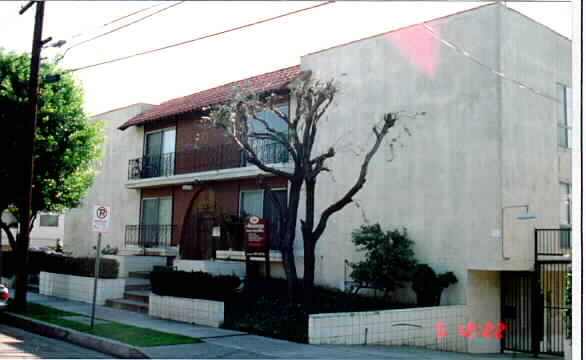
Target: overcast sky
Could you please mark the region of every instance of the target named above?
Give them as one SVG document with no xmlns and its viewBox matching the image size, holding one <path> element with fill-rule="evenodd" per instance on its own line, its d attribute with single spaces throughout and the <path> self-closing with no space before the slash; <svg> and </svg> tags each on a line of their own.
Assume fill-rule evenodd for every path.
<svg viewBox="0 0 586 360">
<path fill-rule="evenodd" d="M 302 55 L 318 50 L 485 4 L 477 2 L 349 2 L 343 1 L 327 5 L 241 30 L 151 54 L 75 72 L 75 76 L 82 82 L 85 92 L 85 108 L 88 113 L 95 114 L 138 102 L 158 103 L 232 81 L 298 64 Z M 183 41 L 318 4 L 320 2 L 237 2 L 187 1 L 138 23 L 69 50 L 62 62 L 64 68 L 75 68 Z M 172 5 L 177 2 L 131 1 L 47 1 L 43 36 L 69 40 L 62 50 L 78 42 Z M 31 48 L 34 17 L 34 8 L 19 16 L 18 12 L 24 1 L 12 2 L 0 2 L 0 48 L 28 53 Z M 564 35 L 571 38 L 571 3 L 508 3 L 511 7 Z M 160 5 L 106 27 L 101 26 L 122 16 L 156 5 Z M 44 51 L 43 56 L 52 57 L 56 52 L 51 49 Z"/>
</svg>

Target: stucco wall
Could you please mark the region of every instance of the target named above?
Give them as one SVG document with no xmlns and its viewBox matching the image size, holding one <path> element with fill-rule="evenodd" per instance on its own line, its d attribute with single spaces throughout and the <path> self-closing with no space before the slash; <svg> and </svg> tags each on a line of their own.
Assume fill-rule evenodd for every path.
<svg viewBox="0 0 586 360">
<path fill-rule="evenodd" d="M 115 110 L 92 117 L 96 121 L 104 121 L 106 138 L 104 146 L 103 157 L 98 166 L 99 173 L 94 179 L 93 184 L 82 201 L 82 205 L 66 214 L 65 225 L 64 246 L 76 256 L 82 256 L 92 253 L 92 247 L 96 244 L 97 234 L 90 231 L 90 226 L 93 208 L 96 204 L 110 206 L 112 213 L 109 232 L 103 234 L 102 241 L 102 247 L 108 246 L 122 248 L 124 245 L 124 238 L 125 224 L 138 224 L 140 193 L 136 190 L 128 190 L 125 186 L 128 176 L 128 160 L 142 156 L 143 132 L 142 127 L 131 127 L 122 132 L 116 128 L 132 117 L 146 110 L 151 105 L 145 104 L 136 104 L 124 108 Z"/>
<path fill-rule="evenodd" d="M 571 183 L 571 159 L 569 150 L 558 148 L 558 126 L 560 111 L 563 107 L 558 90 L 558 84 L 571 85 L 571 41 L 516 12 L 502 9 L 503 27 L 501 53 L 502 72 L 508 77 L 501 80 L 502 172 L 502 206 L 529 204 L 530 210 L 538 215 L 535 220 L 526 221 L 512 220 L 522 209 L 510 209 L 505 212 L 505 243 L 506 255 L 512 259 L 505 261 L 504 267 L 513 270 L 533 270 L 533 241 L 517 241 L 533 237 L 532 228 L 554 228 L 560 226 L 560 198 L 559 181 Z M 507 78 L 513 78 L 531 89 L 524 88 Z"/>
<path fill-rule="evenodd" d="M 464 304 L 467 268 L 484 257 L 495 258 L 499 253 L 499 242 L 490 236 L 498 221 L 498 204 L 499 185 L 493 180 L 498 174 L 498 143 L 499 129 L 496 117 L 498 83 L 493 75 L 447 46 L 443 46 L 421 25 L 412 27 L 306 56 L 302 60 L 302 68 L 311 70 L 317 79 L 335 79 L 339 91 L 321 126 L 328 128 L 317 138 L 317 149 L 322 151 L 332 144 L 337 144 L 337 154 L 328 164 L 334 173 L 322 175 L 318 181 L 317 213 L 341 196 L 355 181 L 366 149 L 373 143 L 372 126 L 388 112 L 426 112 L 425 116 L 412 119 L 403 116 L 372 161 L 366 185 L 355 198 L 360 206 L 352 204 L 333 216 L 323 237 L 316 246 L 321 269 L 316 272 L 318 282 L 339 286 L 344 270 L 344 260 L 357 261 L 362 258 L 351 241 L 351 232 L 362 224 L 379 222 L 387 229 L 406 227 L 412 239 L 418 261 L 429 263 L 437 272 L 454 271 L 460 281 L 445 292 L 444 304 Z M 476 53 L 491 66 L 496 62 L 496 43 L 488 34 L 494 33 L 496 11 L 491 6 L 448 18 L 429 24 L 436 32 Z M 403 135 L 391 150 L 390 141 L 405 125 L 413 136 Z M 421 56 L 421 50 L 408 47 L 415 43 L 428 44 L 429 55 Z"/>
<path fill-rule="evenodd" d="M 387 229 L 406 227 L 415 244 L 414 248 L 418 261 L 430 264 L 437 272 L 454 271 L 460 282 L 447 289 L 441 304 L 467 304 L 466 288 L 478 283 L 468 281 L 469 269 L 488 270 L 527 269 L 532 238 L 532 226 L 554 225 L 559 216 L 558 160 L 556 122 L 551 102 L 500 78 L 495 72 L 553 90 L 556 82 L 567 79 L 569 68 L 568 41 L 551 35 L 549 30 L 506 9 L 493 5 L 429 22 L 433 35 L 424 25 L 417 25 L 308 55 L 302 58 L 302 70 L 312 70 L 314 77 L 322 80 L 335 79 L 339 92 L 321 124 L 322 129 L 317 141 L 317 154 L 335 143 L 337 154 L 327 165 L 334 173 L 321 175 L 318 181 L 317 214 L 327 205 L 340 198 L 356 179 L 365 153 L 373 142 L 372 127 L 386 112 L 427 113 L 417 118 L 402 117 L 372 161 L 366 185 L 355 198 L 358 204 L 352 204 L 332 217 L 324 235 L 317 245 L 316 282 L 339 287 L 344 273 L 344 260 L 357 261 L 362 257 L 351 242 L 351 232 L 362 224 L 379 222 Z M 539 220 L 505 225 L 509 248 L 503 249 L 501 235 L 501 207 L 529 202 Z M 391 148 L 390 141 L 406 126 L 412 136 L 403 134 Z M 514 209 L 506 214 L 512 216 L 524 209 Z M 503 250 L 508 250 L 510 260 L 503 259 Z M 560 53 L 563 60 L 554 59 Z"/>
</svg>

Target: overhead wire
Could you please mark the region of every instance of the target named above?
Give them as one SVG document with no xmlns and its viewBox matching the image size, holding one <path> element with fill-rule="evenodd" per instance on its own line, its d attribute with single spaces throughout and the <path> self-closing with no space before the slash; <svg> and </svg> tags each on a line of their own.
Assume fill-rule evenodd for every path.
<svg viewBox="0 0 586 360">
<path fill-rule="evenodd" d="M 132 58 L 139 56 L 145 55 L 164 50 L 184 45 L 209 38 L 250 27 L 275 20 L 282 18 L 327 5 L 335 3 L 335 0 L 330 0 L 316 5 L 292 11 L 268 18 L 232 28 L 214 33 L 202 36 L 192 39 L 157 48 L 133 54 L 112 59 L 89 65 L 79 67 L 72 69 L 66 70 L 66 72 L 73 72 L 95 67 Z"/>
<path fill-rule="evenodd" d="M 70 41 L 86 34 L 91 33 L 125 19 L 132 16 L 148 10 L 152 9 L 156 7 L 159 7 L 163 4 L 155 4 L 132 12 L 130 13 L 114 19 L 102 24 L 92 28 L 91 30 L 83 31 L 77 33 L 63 40 Z"/>
<path fill-rule="evenodd" d="M 445 39 L 431 28 L 427 23 L 423 23 L 422 25 L 426 31 L 432 34 L 433 37 L 446 46 L 452 49 L 461 55 L 469 59 L 479 65 L 483 67 L 495 75 L 501 78 L 509 81 L 517 85 L 521 88 L 526 89 L 532 92 L 537 95 L 553 101 L 557 103 L 562 102 L 557 98 L 552 96 L 535 89 L 528 85 L 518 80 L 511 78 L 507 76 L 502 72 L 498 71 L 494 69 L 490 66 L 484 63 L 469 52 L 462 48 L 458 46 L 452 42 Z"/>
<path fill-rule="evenodd" d="M 72 45 L 72 46 L 68 47 L 65 51 L 61 56 L 62 59 L 68 51 L 76 47 L 86 43 L 100 38 L 110 34 L 142 21 L 160 13 L 170 9 L 185 2 L 186 1 L 180 1 L 142 17 L 130 22 L 108 31 L 104 33 L 99 34 L 87 39 Z M 135 12 L 135 13 L 124 16 L 114 21 L 117 21 L 129 17 L 139 12 Z M 108 24 L 114 23 L 113 21 Z M 147 10 L 147 8 L 142 10 Z"/>
</svg>

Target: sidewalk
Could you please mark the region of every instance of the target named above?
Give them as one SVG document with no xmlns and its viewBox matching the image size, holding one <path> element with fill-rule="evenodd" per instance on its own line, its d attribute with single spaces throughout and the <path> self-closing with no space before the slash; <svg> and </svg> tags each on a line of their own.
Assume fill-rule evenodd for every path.
<svg viewBox="0 0 586 360">
<path fill-rule="evenodd" d="M 416 360 L 445 360 L 450 359 L 463 360 L 526 359 L 533 358 L 528 354 L 507 355 L 501 354 L 479 355 L 435 351 L 412 347 L 368 346 L 328 345 L 310 345 L 291 342 L 253 335 L 237 331 L 199 326 L 167 320 L 157 319 L 143 314 L 101 306 L 96 306 L 96 317 L 121 323 L 173 333 L 195 337 L 202 339 L 203 343 L 180 345 L 140 348 L 143 352 L 152 358 L 201 358 L 205 359 L 218 358 L 262 359 L 281 358 L 343 358 L 347 359 L 378 358 Z M 84 303 L 58 298 L 45 296 L 34 293 L 28 293 L 29 301 L 80 314 L 91 315 L 91 305 Z"/>
</svg>

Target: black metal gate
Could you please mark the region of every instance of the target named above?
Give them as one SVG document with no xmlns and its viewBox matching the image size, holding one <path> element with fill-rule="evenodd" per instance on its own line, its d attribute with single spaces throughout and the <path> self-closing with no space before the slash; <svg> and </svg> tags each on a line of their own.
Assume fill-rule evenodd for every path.
<svg viewBox="0 0 586 360">
<path fill-rule="evenodd" d="M 566 309 L 564 299 L 564 291 L 566 284 L 566 277 L 571 266 L 571 262 L 553 261 L 539 261 L 537 265 L 537 272 L 539 276 L 540 290 L 543 301 L 542 338 L 540 344 L 539 352 L 542 353 L 556 355 L 563 355 L 564 349 L 565 325 L 564 310 Z"/>
<path fill-rule="evenodd" d="M 502 321 L 507 327 L 502 343 L 502 350 L 524 352 L 532 352 L 532 329 L 535 324 L 532 320 L 534 283 L 534 272 L 501 272 L 501 286 L 502 292 L 501 297 Z"/>
<path fill-rule="evenodd" d="M 564 310 L 565 310 L 564 294 L 567 274 L 571 269 L 571 258 L 569 257 L 571 248 L 570 229 L 535 229 L 535 264 L 533 272 L 501 272 L 501 307 L 502 321 L 508 327 L 501 344 L 502 350 L 557 355 L 563 355 L 564 350 L 565 326 Z"/>
</svg>

